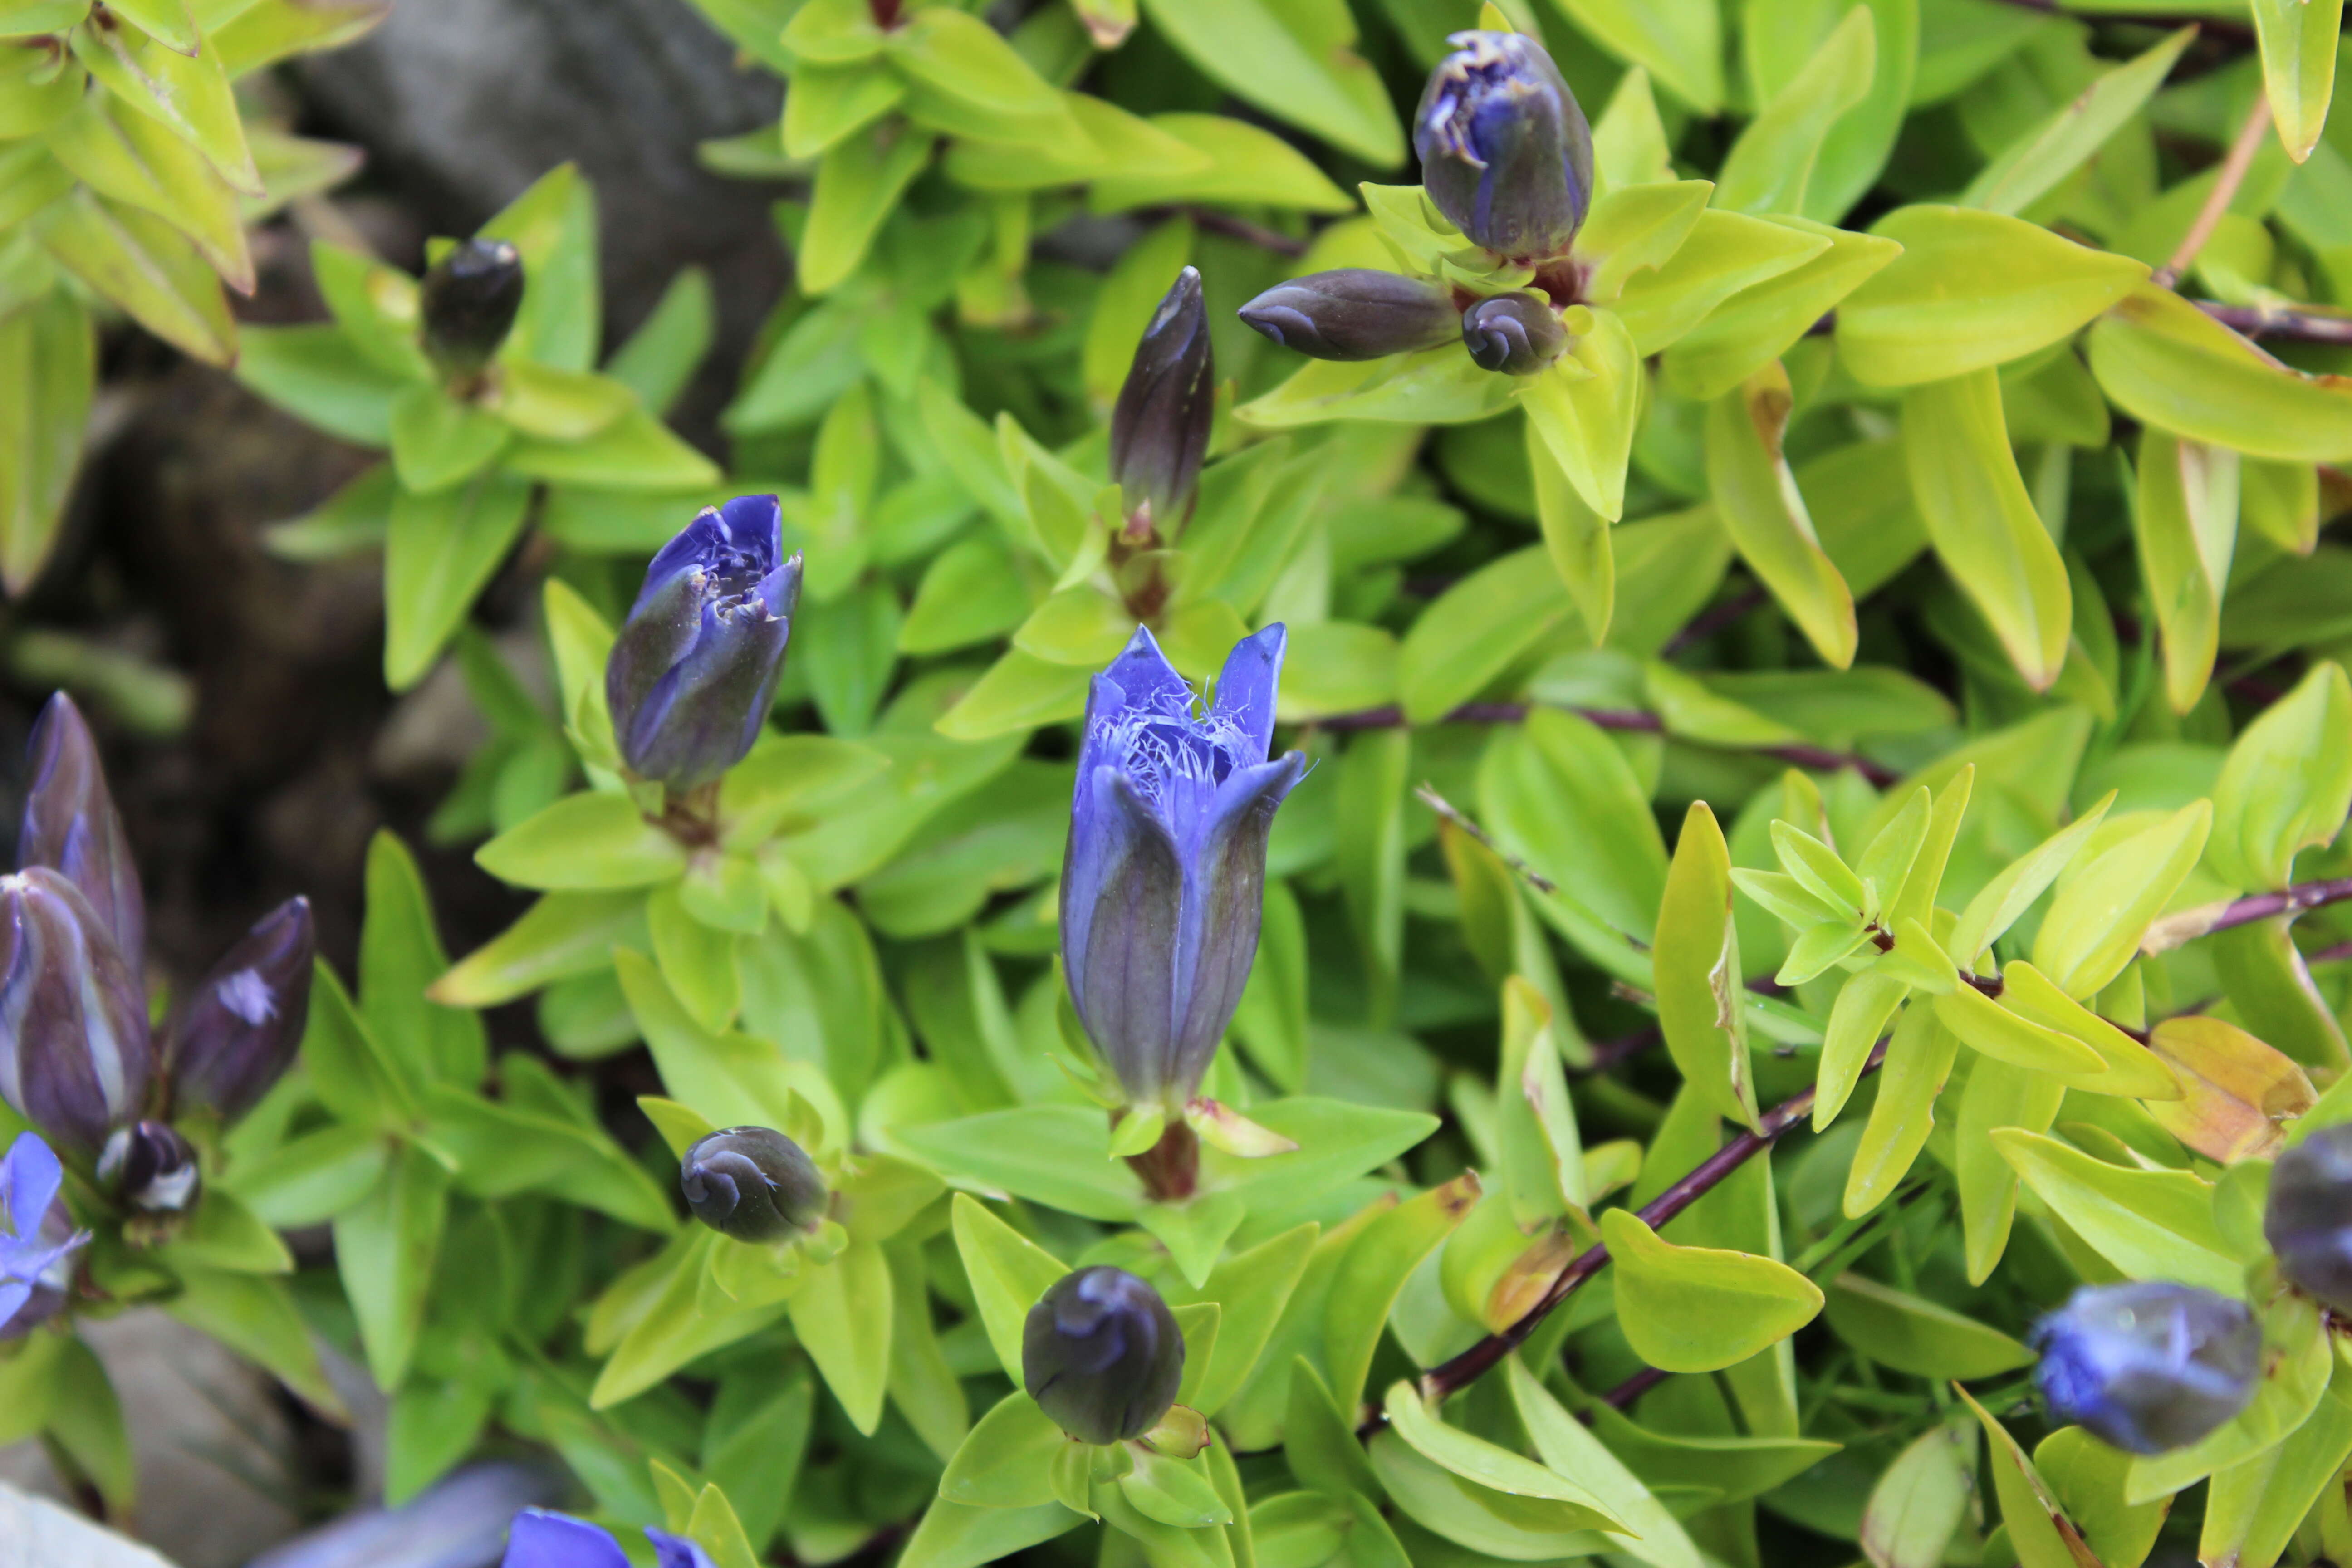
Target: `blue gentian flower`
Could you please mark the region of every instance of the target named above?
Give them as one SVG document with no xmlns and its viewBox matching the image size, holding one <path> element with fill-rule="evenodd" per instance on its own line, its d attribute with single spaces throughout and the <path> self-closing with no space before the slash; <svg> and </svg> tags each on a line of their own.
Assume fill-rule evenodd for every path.
<svg viewBox="0 0 2352 1568">
<path fill-rule="evenodd" d="M 1145 627 L 1092 686 L 1085 722 L 1061 888 L 1060 938 L 1067 981 L 1080 1020 L 1131 1101 L 1179 1109 L 1194 1095 L 1241 996 L 1259 937 L 1267 839 L 1275 812 L 1306 771 L 1297 751 L 1268 761 L 1286 630 L 1278 623 L 1242 641 L 1231 651 L 1205 713 Z"/>
<path fill-rule="evenodd" d="M 585 1521 L 557 1512 L 530 1508 L 516 1515 L 501 1568 L 630 1568 L 626 1554 L 610 1532 Z M 709 1555 L 694 1542 L 649 1526 L 644 1531 L 655 1548 L 659 1568 L 715 1568 Z"/>
<path fill-rule="evenodd" d="M 69 1255 L 89 1239 L 86 1233 L 73 1233 L 58 1200 L 63 1170 L 56 1154 L 37 1134 L 19 1133 L 0 1165 L 0 1337 L 31 1325 L 13 1322 L 38 1292 L 51 1292 L 61 1298 Z"/>
<path fill-rule="evenodd" d="M 1539 263 L 1566 254 L 1589 209 L 1593 187 L 1593 157 L 1589 122 L 1553 60 L 1537 41 L 1515 33 L 1469 31 L 1450 36 L 1455 48 L 1433 70 L 1415 114 L 1413 140 L 1427 197 L 1471 241 L 1513 261 Z"/>
<path fill-rule="evenodd" d="M 607 661 L 606 688 L 616 739 L 626 764 L 637 776 L 683 790 L 714 781 L 746 754 L 757 739 L 772 703 L 802 585 L 802 556 L 783 557 L 779 501 L 774 495 L 754 495 L 705 510 L 656 555 Z"/>
<path fill-rule="evenodd" d="M 2136 1454 L 2162 1453 L 2195 1443 L 2236 1415 L 2251 1400 L 2260 1377 L 2261 1327 L 2246 1303 L 2201 1289 L 2167 1281 L 2080 1288 L 2062 1310 L 2042 1319 L 2031 1339 L 2042 1354 L 2034 1377 L 2054 1418 L 2079 1425 L 2118 1449 Z"/>
</svg>

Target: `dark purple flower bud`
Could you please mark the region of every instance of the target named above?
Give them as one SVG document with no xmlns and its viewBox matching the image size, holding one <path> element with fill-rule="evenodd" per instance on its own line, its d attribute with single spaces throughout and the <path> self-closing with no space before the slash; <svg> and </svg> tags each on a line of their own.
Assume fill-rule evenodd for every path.
<svg viewBox="0 0 2352 1568">
<path fill-rule="evenodd" d="M 1109 477 L 1121 487 L 1130 517 L 1148 508 L 1150 521 L 1173 528 L 1188 515 L 1211 437 L 1214 408 L 1214 371 L 1199 272 L 1188 265 L 1164 298 L 1140 342 L 1113 412 L 1109 452 Z"/>
<path fill-rule="evenodd" d="M 2042 1319 L 2031 1338 L 2042 1355 L 2034 1377 L 2054 1418 L 2081 1426 L 2115 1447 L 2135 1454 L 2160 1454 L 2195 1443 L 2237 1415 L 2250 1402 L 2258 1381 L 2262 1342 L 2260 1324 L 2245 1303 L 2202 1289 L 2164 1281 L 2080 1288 L 2063 1309 Z"/>
<path fill-rule="evenodd" d="M 1565 255 L 1590 206 L 1593 183 L 1592 142 L 1587 119 L 1552 59 L 1537 41 L 1517 33 L 1474 32 L 1456 33 L 1448 40 L 1457 47 L 1433 70 L 1416 112 L 1413 139 L 1426 195 L 1473 242 L 1513 261 L 1541 261 Z"/>
<path fill-rule="evenodd" d="M 1566 348 L 1568 338 L 1559 316 L 1548 300 L 1532 293 L 1518 292 L 1493 297 L 1475 302 L 1461 316 L 1461 334 L 1472 360 L 1485 370 L 1515 375 L 1529 375 L 1550 364 Z"/>
<path fill-rule="evenodd" d="M 55 1152 L 35 1133 L 19 1133 L 0 1163 L 0 1342 L 19 1336 L 60 1310 L 71 1280 L 71 1255 L 89 1238 L 75 1232 L 60 1196 L 62 1167 Z"/>
<path fill-rule="evenodd" d="M 1072 1001 L 1092 1041 L 1132 1101 L 1180 1107 L 1195 1093 L 1238 1003 L 1255 957 L 1260 928 L 1267 839 L 1275 812 L 1306 771 L 1301 752 L 1268 760 L 1286 633 L 1278 623 L 1235 645 L 1216 684 L 1213 705 L 1196 716 L 1193 694 L 1143 627 L 1091 689 L 1081 746 L 1061 889 L 1060 941 Z"/>
<path fill-rule="evenodd" d="M 824 1216 L 829 1194 L 822 1174 L 803 1149 L 784 1134 L 765 1127 L 741 1126 L 709 1133 L 691 1146 L 680 1163 L 681 1189 L 692 1212 L 702 1223 L 737 1240 L 752 1243 L 775 1242 L 811 1229 Z"/>
<path fill-rule="evenodd" d="M 24 1117 L 68 1151 L 94 1157 L 112 1129 L 135 1120 L 145 1106 L 153 1066 L 142 991 L 96 910 L 75 885 L 51 868 L 37 867 L 0 879 L 0 1095 Z"/>
<path fill-rule="evenodd" d="M 167 1056 L 173 1102 L 177 1110 L 204 1109 L 215 1112 L 225 1125 L 234 1123 L 264 1097 L 293 1062 L 305 1029 L 316 946 L 312 917 L 307 900 L 297 896 L 267 915 L 227 952 L 182 1003 L 173 1025 Z"/>
<path fill-rule="evenodd" d="M 1173 1315 L 1155 1289 L 1140 1279 L 1117 1268 L 1098 1265 L 1063 1276 L 1045 1291 L 1024 1321 L 1023 1360 L 1024 1389 L 1048 1416 L 1072 1436 L 1096 1445 L 1139 1437 L 1157 1425 L 1173 1405 L 1182 1378 L 1186 1347 Z"/>
<path fill-rule="evenodd" d="M 143 963 L 144 911 L 140 879 L 123 826 L 108 788 L 94 738 L 74 702 L 60 691 L 48 701 L 34 729 L 28 749 L 30 772 L 17 851 L 18 867 L 47 866 L 60 872 L 86 896 L 135 976 Z"/>
<path fill-rule="evenodd" d="M 426 272 L 420 289 L 424 349 L 436 366 L 451 378 L 471 377 L 488 365 L 506 340 L 518 315 L 525 289 L 524 268 L 517 249 L 508 242 L 473 238 L 459 243 Z"/>
<path fill-rule="evenodd" d="M 2338 1124 L 2314 1131 L 2277 1159 L 2271 1176 L 2263 1228 L 2284 1279 L 2340 1316 L 2352 1317 L 2352 1124 Z"/>
<path fill-rule="evenodd" d="M 681 790 L 715 780 L 748 752 L 760 733 L 773 701 L 802 584 L 802 556 L 782 557 L 780 506 L 774 495 L 753 495 L 705 510 L 656 556 L 607 662 L 606 690 L 616 736 L 628 767 L 638 775 Z"/>
<path fill-rule="evenodd" d="M 165 1122 L 144 1121 L 129 1127 L 118 1128 L 108 1140 L 97 1166 L 98 1176 L 132 1207 L 146 1213 L 179 1214 L 194 1206 L 202 1181 L 196 1151 L 183 1135 Z"/>
<path fill-rule="evenodd" d="M 1244 321 L 1276 342 L 1316 358 L 1337 361 L 1364 361 L 1439 346 L 1453 338 L 1459 326 L 1451 289 L 1439 282 L 1370 268 L 1342 268 L 1311 275 L 1277 285 L 1254 299 L 1238 312 Z"/>
</svg>

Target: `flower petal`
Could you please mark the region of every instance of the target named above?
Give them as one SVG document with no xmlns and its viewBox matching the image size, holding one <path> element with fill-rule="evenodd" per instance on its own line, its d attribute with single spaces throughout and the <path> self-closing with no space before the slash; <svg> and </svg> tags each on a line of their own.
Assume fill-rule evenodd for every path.
<svg viewBox="0 0 2352 1568">
<path fill-rule="evenodd" d="M 1082 792 L 1094 797 L 1084 825 L 1075 812 L 1062 883 L 1061 939 L 1071 996 L 1089 1037 L 1133 1100 L 1153 1099 L 1163 1087 L 1175 1012 L 1175 947 L 1184 877 L 1174 838 L 1125 774 L 1116 768 L 1102 765 L 1082 781 Z"/>
<path fill-rule="evenodd" d="M 1238 1004 L 1255 959 L 1262 921 L 1267 839 L 1276 811 L 1307 769 L 1303 752 L 1291 752 L 1276 760 L 1238 771 L 1221 786 L 1210 816 L 1188 857 L 1176 962 L 1176 992 L 1181 1009 L 1167 1077 L 1189 1095 L 1196 1089 Z"/>
<path fill-rule="evenodd" d="M 559 1513 L 530 1508 L 516 1514 L 501 1568 L 629 1568 L 625 1552 L 607 1531 L 584 1521 Z"/>
<path fill-rule="evenodd" d="M 1124 695 L 1127 713 L 1184 714 L 1191 709 L 1193 694 L 1190 686 L 1167 660 L 1149 628 L 1139 624 L 1129 642 L 1104 673 Z"/>
<path fill-rule="evenodd" d="M 1234 759 L 1244 765 L 1264 763 L 1268 755 L 1274 725 L 1280 671 L 1286 647 L 1286 627 L 1277 621 L 1234 646 L 1215 685 L 1213 713 L 1247 739 L 1247 751 Z"/>
<path fill-rule="evenodd" d="M 652 1527 L 646 1527 L 645 1533 L 656 1549 L 657 1568 L 715 1568 L 714 1562 L 699 1544 L 685 1537 Z"/>
<path fill-rule="evenodd" d="M 62 1166 L 57 1155 L 38 1135 L 28 1131 L 18 1134 L 0 1165 L 0 1207 L 11 1233 L 29 1243 L 37 1234 L 41 1221 L 60 1188 Z"/>
</svg>

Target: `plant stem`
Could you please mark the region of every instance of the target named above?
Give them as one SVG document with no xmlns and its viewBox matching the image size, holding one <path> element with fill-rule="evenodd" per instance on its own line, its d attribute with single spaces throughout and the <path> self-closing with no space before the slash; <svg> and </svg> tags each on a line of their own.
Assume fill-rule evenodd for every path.
<svg viewBox="0 0 2352 1568">
<path fill-rule="evenodd" d="M 2101 22 L 2158 28 L 2168 31 L 2184 24 L 2185 18 L 2178 16 L 2139 16 L 2071 11 L 2055 0 L 1995 0 L 1999 4 L 2054 16 L 2064 16 L 2087 23 Z M 2210 36 L 2251 46 L 2256 40 L 2252 28 L 2235 22 L 2196 17 L 2197 25 Z"/>
<path fill-rule="evenodd" d="M 1606 1247 L 1598 1243 L 1573 1258 L 1532 1310 L 1507 1329 L 1490 1335 L 1423 1375 L 1419 1385 L 1423 1397 L 1433 1404 L 1470 1384 L 1516 1350 L 1565 1299 L 1599 1273 L 1611 1259 Z M 1652 1229 L 1662 1228 L 1811 1112 L 1816 1090 L 1809 1087 L 1764 1113 L 1754 1130 L 1745 1130 L 1635 1213 Z M 1884 1062 L 1887 1042 L 1883 1037 L 1874 1047 L 1859 1076 L 1874 1073 Z M 1385 1415 L 1378 1415 L 1362 1429 L 1367 1433 L 1385 1423 Z"/>
<path fill-rule="evenodd" d="M 2352 345 L 2352 317 L 2317 310 L 2308 310 L 2281 309 L 2265 306 L 2232 306 L 2211 300 L 2194 300 L 2200 310 L 2252 340 L 2270 338 L 2290 342 L 2330 345 Z"/>
<path fill-rule="evenodd" d="M 2352 899 L 2352 877 L 2297 884 L 2278 891 L 2256 894 L 2184 910 L 2154 922 L 2142 939 L 2138 951 L 2147 955 L 2160 953 L 2206 934 L 2286 915 L 2296 915 L 2321 907 Z"/>
<path fill-rule="evenodd" d="M 2171 289 L 2194 262 L 2240 189 L 2272 121 L 2267 94 L 2257 92 L 2252 111 L 2228 152 L 2216 182 L 2190 227 L 2165 267 L 2158 270 L 2149 280 L 2159 288 Z"/>
</svg>

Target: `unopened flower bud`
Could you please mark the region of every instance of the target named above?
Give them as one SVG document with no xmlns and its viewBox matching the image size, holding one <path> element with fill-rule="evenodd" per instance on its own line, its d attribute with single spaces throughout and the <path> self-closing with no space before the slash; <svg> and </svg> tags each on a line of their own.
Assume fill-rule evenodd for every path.
<svg viewBox="0 0 2352 1568">
<path fill-rule="evenodd" d="M 148 1121 L 116 1130 L 108 1140 L 98 1164 L 98 1176 L 132 1207 L 146 1213 L 176 1214 L 194 1206 L 201 1182 L 197 1152 L 182 1134 L 166 1123 Z"/>
<path fill-rule="evenodd" d="M 59 871 L 85 895 L 135 977 L 143 963 L 143 894 L 129 842 L 105 779 L 94 737 L 74 702 L 60 691 L 48 701 L 34 729 L 29 744 L 29 778 L 17 849 L 18 867 L 46 866 Z"/>
<path fill-rule="evenodd" d="M 1558 358 L 1567 344 L 1567 334 L 1558 313 L 1543 297 L 1521 291 L 1482 300 L 1465 311 L 1461 319 L 1461 334 L 1472 361 L 1486 371 L 1515 375 L 1529 375 L 1542 369 Z"/>
<path fill-rule="evenodd" d="M 749 752 L 765 723 L 779 679 L 802 585 L 802 556 L 782 556 L 780 504 L 774 495 L 753 495 L 705 510 L 656 555 L 607 661 L 606 691 L 617 740 L 627 766 L 639 776 L 682 790 L 715 780 Z"/>
<path fill-rule="evenodd" d="M 452 378 L 472 376 L 487 366 L 507 339 L 519 312 L 525 289 L 524 267 L 515 247 L 504 241 L 472 238 L 459 243 L 425 274 L 421 296 L 424 349 L 437 369 Z"/>
<path fill-rule="evenodd" d="M 2080 1288 L 2063 1309 L 2042 1319 L 2031 1338 L 2042 1355 L 2034 1378 L 2056 1420 L 2081 1426 L 2116 1448 L 2139 1455 L 2161 1453 L 2194 1444 L 2236 1415 L 2250 1402 L 2259 1379 L 2262 1337 L 2259 1322 L 2243 1302 L 2199 1288 L 2163 1281 Z"/>
<path fill-rule="evenodd" d="M 2274 1253 L 2282 1278 L 2340 1316 L 2352 1317 L 2352 1124 L 2340 1124 L 2317 1130 L 2278 1157 L 2272 1173 L 2263 1225 L 2265 1238 Z"/>
<path fill-rule="evenodd" d="M 167 1058 L 174 1107 L 210 1109 L 226 1123 L 234 1123 L 262 1099 L 292 1063 L 306 1027 L 315 947 L 313 921 L 307 900 L 297 897 L 268 913 L 221 958 L 184 1002 L 173 1025 Z"/>
<path fill-rule="evenodd" d="M 1415 113 L 1413 142 L 1422 164 L 1423 186 L 1431 202 L 1473 242 L 1508 259 L 1540 262 L 1566 253 L 1589 208 L 1593 183 L 1591 136 L 1586 118 L 1554 62 L 1538 43 L 1522 34 L 1473 31 L 1451 36 L 1455 50 L 1436 66 Z"/>
<path fill-rule="evenodd" d="M 1458 324 L 1451 289 L 1437 281 L 1370 268 L 1342 268 L 1310 275 L 1277 285 L 1254 299 L 1238 312 L 1244 321 L 1276 342 L 1315 358 L 1336 361 L 1361 361 L 1437 347 L 1454 337 Z"/>
<path fill-rule="evenodd" d="M 1148 507 L 1150 519 L 1172 528 L 1189 512 L 1212 433 L 1214 406 L 1213 363 L 1199 272 L 1188 265 L 1164 298 L 1142 337 L 1114 408 L 1109 446 L 1109 477 L 1120 486 L 1130 516 Z"/>
<path fill-rule="evenodd" d="M 0 879 L 0 1097 L 56 1142 L 80 1154 L 96 1155 L 112 1129 L 134 1120 L 145 1105 L 153 1065 L 142 991 L 96 910 L 76 885 L 56 869 L 35 867 Z"/>
<path fill-rule="evenodd" d="M 1156 1426 L 1173 1405 L 1182 1376 L 1186 1349 L 1174 1316 L 1150 1284 L 1119 1268 L 1099 1265 L 1066 1275 L 1048 1289 L 1028 1315 L 1024 1327 L 1024 1387 L 1043 1411 L 1070 1436 L 1089 1443 L 1107 1444 L 1139 1436 Z"/>
<path fill-rule="evenodd" d="M 801 1146 L 779 1131 L 760 1126 L 742 1126 L 709 1133 L 689 1148 L 681 1162 L 680 1184 L 690 1209 L 702 1223 L 740 1242 L 772 1243 L 811 1229 L 824 1216 L 829 1194 L 821 1173 Z"/>
</svg>

